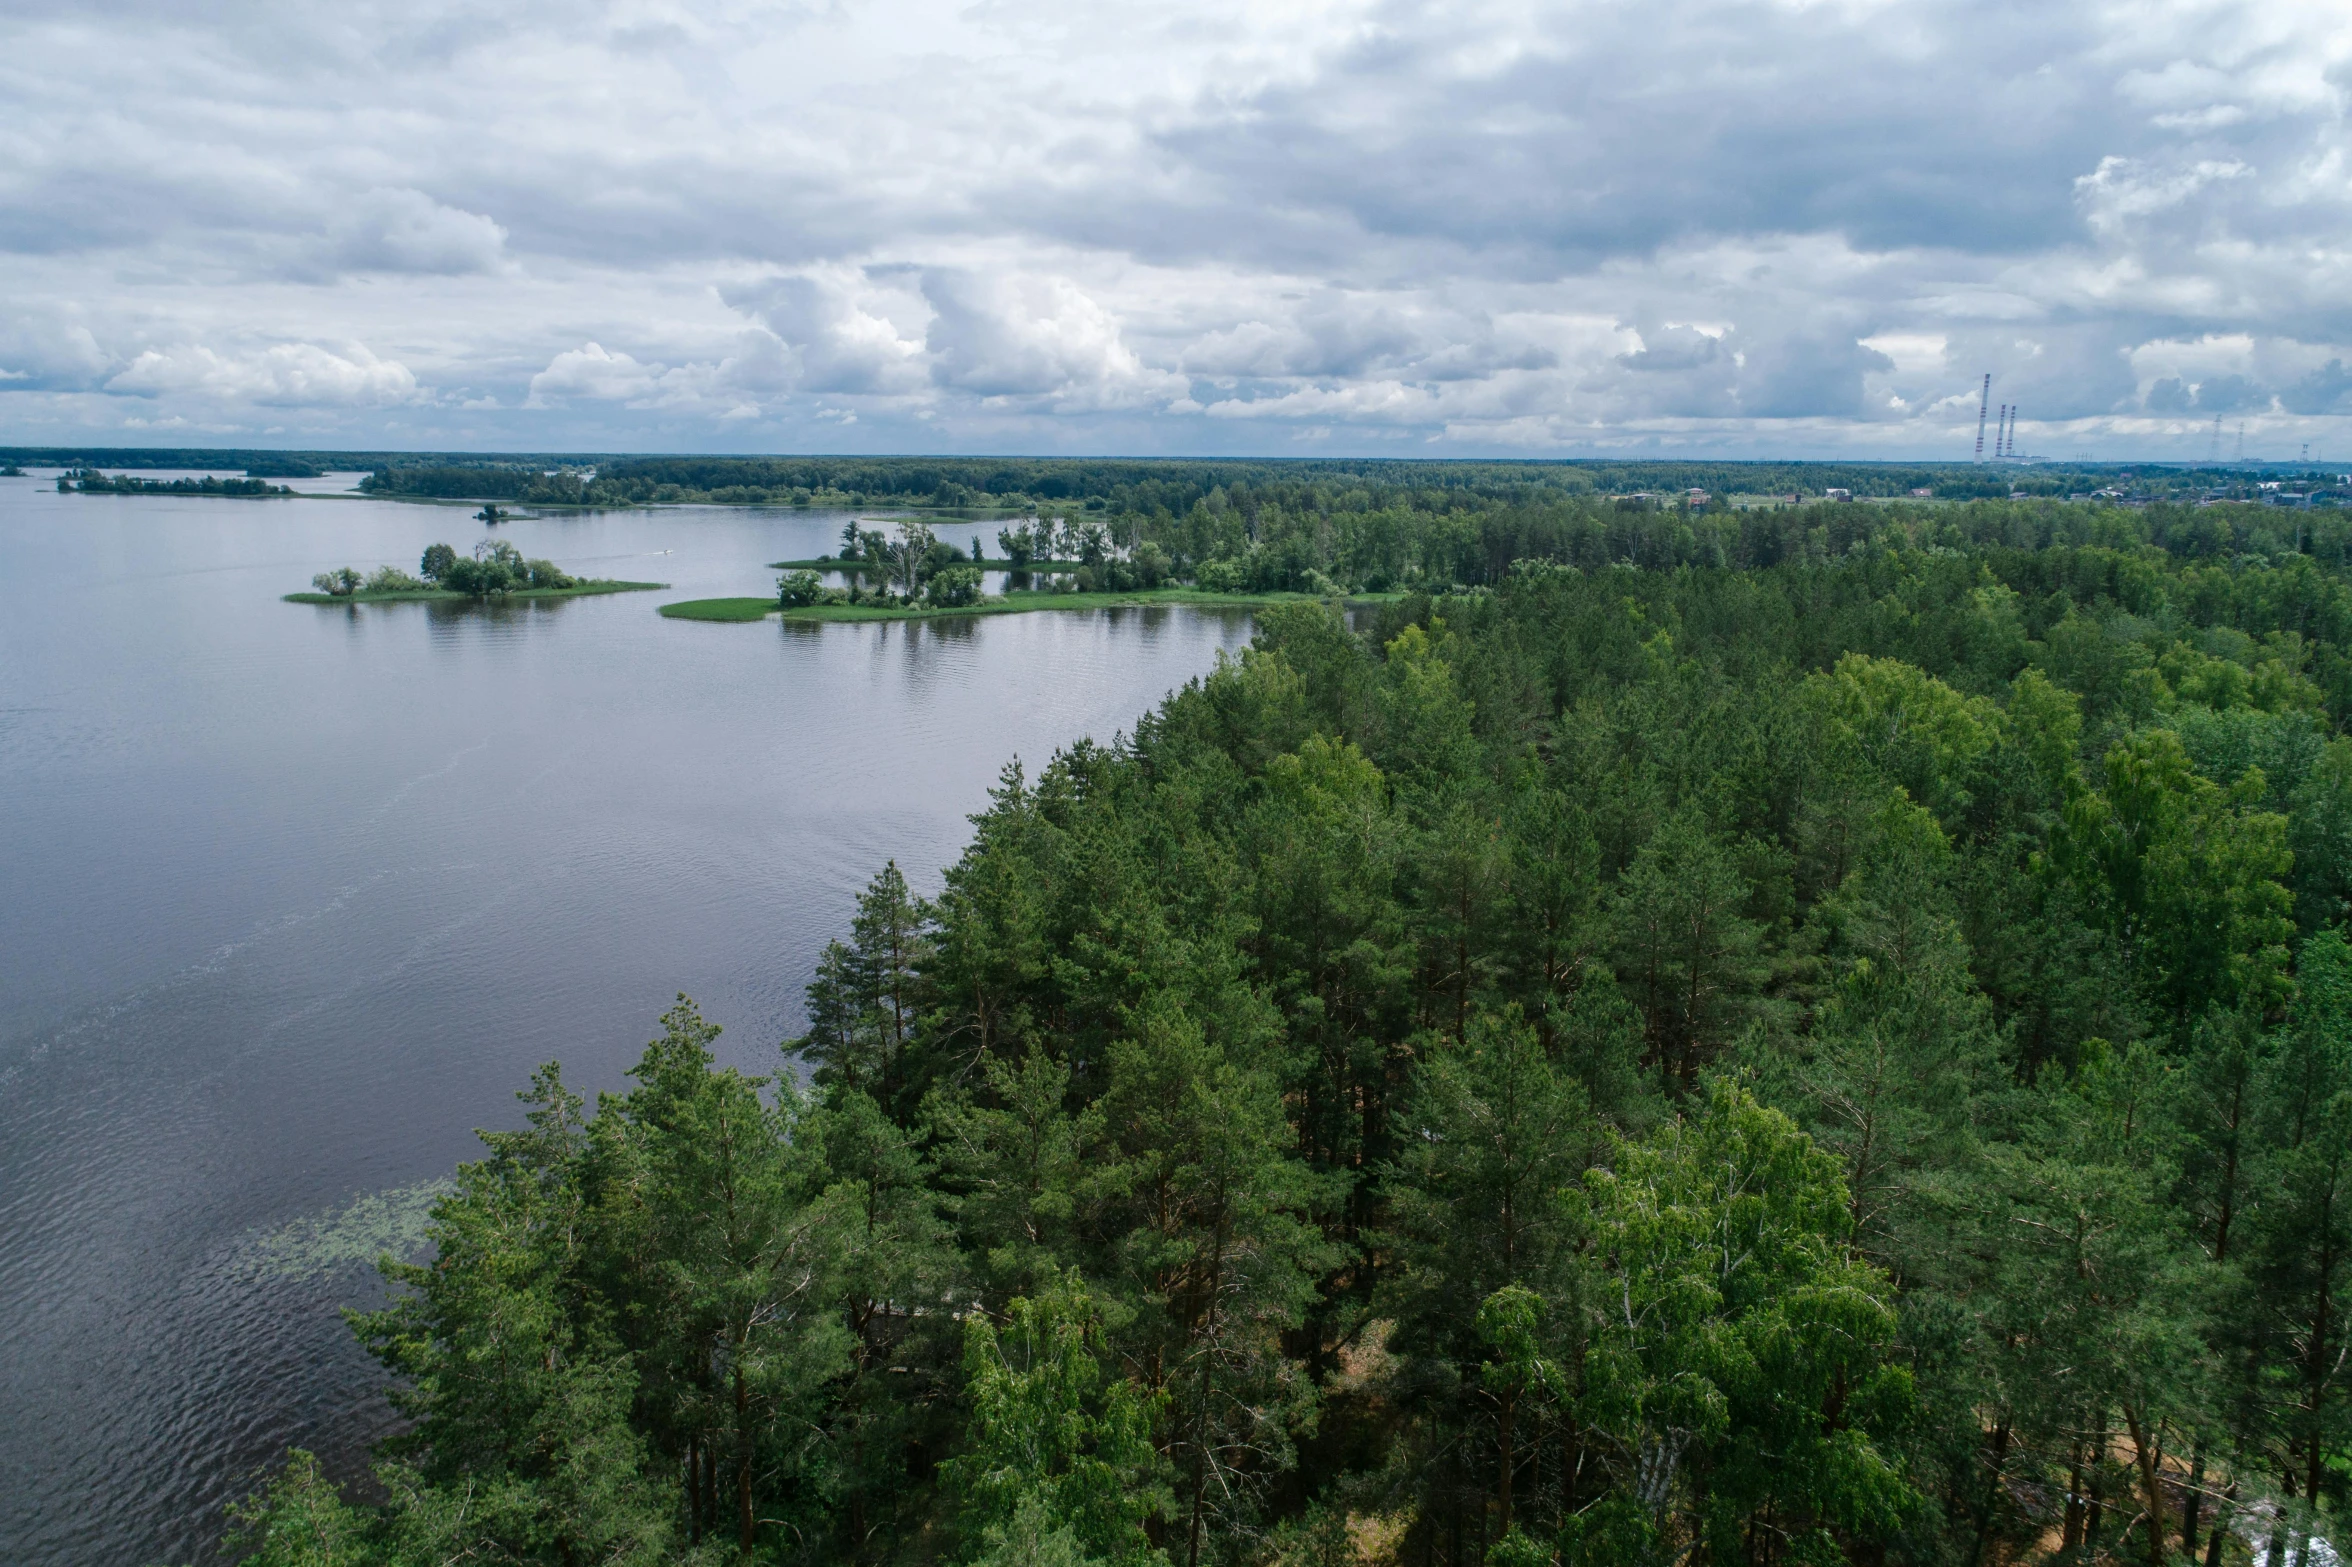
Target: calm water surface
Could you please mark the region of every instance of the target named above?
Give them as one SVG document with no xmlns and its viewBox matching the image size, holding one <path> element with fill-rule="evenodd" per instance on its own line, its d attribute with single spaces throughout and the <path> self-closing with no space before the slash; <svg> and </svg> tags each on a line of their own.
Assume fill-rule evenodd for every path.
<svg viewBox="0 0 2352 1567">
<path fill-rule="evenodd" d="M 726 1027 L 724 1059 L 772 1072 L 817 952 L 886 857 L 931 890 L 1004 764 L 1117 730 L 1247 636 L 1247 618 L 1163 608 L 875 626 L 711 625 L 660 620 L 656 603 L 767 589 L 765 562 L 833 548 L 840 515 L 695 509 L 516 520 L 499 533 L 575 572 L 670 582 L 672 591 L 499 608 L 286 606 L 276 597 L 335 565 L 413 564 L 426 543 L 480 538 L 468 510 L 365 501 L 60 496 L 40 477 L 0 480 L 0 1561 L 22 1567 L 202 1560 L 218 1534 L 221 1504 L 292 1443 L 354 1473 L 386 1419 L 373 1370 L 335 1314 L 375 1290 L 363 1258 L 410 1226 L 428 1183 L 474 1152 L 473 1127 L 517 1123 L 512 1093 L 549 1057 L 582 1089 L 616 1087 L 680 989 Z"/>
</svg>

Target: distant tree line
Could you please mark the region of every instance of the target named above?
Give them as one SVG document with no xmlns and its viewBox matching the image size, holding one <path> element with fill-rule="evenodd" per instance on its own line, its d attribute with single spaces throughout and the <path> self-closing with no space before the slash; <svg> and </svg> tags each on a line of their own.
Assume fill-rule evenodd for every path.
<svg viewBox="0 0 2352 1567">
<path fill-rule="evenodd" d="M 1393 592 L 1499 585 L 1516 562 L 1750 568 L 1899 533 L 1914 546 L 2039 548 L 2058 540 L 2143 540 L 2178 555 L 2259 549 L 2342 561 L 2352 530 L 2343 508 L 2204 504 L 2209 477 L 2185 473 L 1842 464 L 1156 463 L 1099 460 L 616 459 L 587 473 L 421 467 L 388 469 L 368 481 L 387 493 L 480 494 L 487 489 L 579 504 L 657 504 L 684 500 L 962 507 L 985 501 L 1010 522 L 997 541 L 1015 570 L 1053 555 L 1077 559 L 1091 585 L 1118 589 L 1180 581 L 1215 591 Z M 1831 488 L 1890 499 L 1849 505 L 1821 498 Z M 1728 504 L 1733 494 L 1782 495 L 1768 507 Z M 2130 505 L 2102 493 L 2128 481 Z M 1912 489 L 1931 490 L 1932 504 L 1913 504 Z"/>
<path fill-rule="evenodd" d="M 698 502 L 788 505 L 894 505 L 1001 510 L 1029 506 L 1102 512 L 1181 514 L 1215 490 L 1321 497 L 1316 505 L 1358 490 L 1376 497 L 1447 496 L 1450 504 L 1537 504 L 1567 498 L 1636 498 L 1673 505 L 1697 489 L 1719 503 L 1726 497 L 1821 499 L 1834 489 L 1862 498 L 1907 498 L 1919 491 L 1937 499 L 2069 498 L 2117 488 L 2142 498 L 2178 498 L 2244 486 L 2253 470 L 2240 466 L 2198 469 L 2105 464 L 2035 464 L 1555 460 L 1549 461 L 1405 460 L 624 457 L 554 463 L 495 459 L 390 461 L 379 465 L 362 486 L 375 493 L 520 500 L 533 491 L 549 503 L 611 505 Z M 2282 478 L 2287 470 L 2261 470 L 2261 477 Z"/>
</svg>

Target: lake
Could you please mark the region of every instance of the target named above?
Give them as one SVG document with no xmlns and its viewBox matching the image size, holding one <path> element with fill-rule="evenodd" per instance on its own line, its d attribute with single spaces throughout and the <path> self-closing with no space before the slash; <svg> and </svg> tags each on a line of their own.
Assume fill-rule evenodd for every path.
<svg viewBox="0 0 2352 1567">
<path fill-rule="evenodd" d="M 701 508 L 516 519 L 497 533 L 575 573 L 669 582 L 669 591 L 508 606 L 287 606 L 317 570 L 414 562 L 437 539 L 467 550 L 485 533 L 469 511 L 353 498 L 272 500 L 60 495 L 39 475 L 0 481 L 0 1560 L 18 1567 L 201 1561 L 217 1538 L 222 1505 L 294 1443 L 351 1475 L 388 1422 L 377 1374 L 336 1313 L 379 1298 L 367 1257 L 413 1231 L 434 1180 L 477 1150 L 473 1128 L 519 1124 L 513 1093 L 550 1057 L 581 1090 L 617 1087 L 679 990 L 726 1027 L 724 1061 L 774 1072 L 817 955 L 886 858 L 933 891 L 1004 765 L 1117 731 L 1248 637 L 1247 615 L 1155 608 L 860 625 L 708 624 L 659 619 L 662 601 L 768 591 L 768 562 L 836 548 L 842 514 Z"/>
</svg>

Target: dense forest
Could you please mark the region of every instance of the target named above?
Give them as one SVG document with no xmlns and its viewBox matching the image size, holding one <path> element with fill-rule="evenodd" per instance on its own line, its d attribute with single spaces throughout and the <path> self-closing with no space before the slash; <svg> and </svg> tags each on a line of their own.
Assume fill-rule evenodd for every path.
<svg viewBox="0 0 2352 1567">
<path fill-rule="evenodd" d="M 714 1065 L 714 1028 L 682 997 L 622 1090 L 585 1103 L 551 1063 L 435 1212 L 435 1254 L 354 1327 L 390 1371 L 404 1422 L 367 1487 L 341 1490 L 302 1453 L 237 1510 L 232 1547 L 254 1563 L 938 1563 L 1203 1567 L 1622 1567 L 2324 1560 L 2352 1477 L 2346 1310 L 2352 1263 L 2352 587 L 2341 529 L 2314 539 L 2310 513 L 1985 504 L 1930 513 L 1833 506 L 1725 517 L 1598 513 L 1474 587 L 1355 612 L 1308 602 L 1261 613 L 1254 645 L 1108 743 L 1080 742 L 1032 774 L 1010 766 L 933 899 L 885 865 L 807 985 L 807 1026 L 759 1077 Z M 1240 527 L 1232 489 L 1183 512 L 1185 526 Z"/>
<path fill-rule="evenodd" d="M 383 470 L 365 482 L 377 492 L 457 497 L 498 489 L 502 497 L 543 504 L 661 504 L 690 501 L 840 505 L 914 502 L 973 515 L 994 499 L 1025 520 L 999 539 L 1026 538 L 1036 556 L 1090 557 L 1099 576 L 1189 583 L 1210 591 L 1372 593 L 1500 586 L 1516 564 L 1769 567 L 1814 529 L 1836 550 L 1897 525 L 1913 539 L 1965 547 L 2047 538 L 2059 512 L 1952 499 L 2032 484 L 2049 505 L 2156 514 L 2153 523 L 2110 523 L 2169 546 L 2175 538 L 2283 525 L 2292 546 L 2340 565 L 2352 533 L 2331 475 L 2265 482 L 2235 476 L 2246 503 L 2211 507 L 2212 478 L 2168 471 L 2101 485 L 2079 475 L 1846 464 L 1162 463 L 1071 461 L 671 459 L 623 459 L 590 471 L 512 471 L 488 481 L 480 468 L 420 467 Z M 1822 501 L 1828 491 L 1885 497 L 1899 504 L 1845 505 Z M 1769 485 L 1768 505 L 1735 504 L 1739 485 Z"/>
</svg>

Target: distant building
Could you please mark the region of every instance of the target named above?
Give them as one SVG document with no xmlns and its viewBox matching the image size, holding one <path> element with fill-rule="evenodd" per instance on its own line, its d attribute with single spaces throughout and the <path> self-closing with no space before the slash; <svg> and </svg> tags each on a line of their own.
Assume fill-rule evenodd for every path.
<svg viewBox="0 0 2352 1567">
<path fill-rule="evenodd" d="M 1851 490 L 1843 488 L 1829 488 L 1824 491 L 1825 499 L 1835 502 L 1850 502 L 1853 498 Z"/>
<path fill-rule="evenodd" d="M 1933 493 L 1932 488 L 1928 487 L 1919 487 L 1909 490 L 1909 496 L 1916 498 L 1931 498 Z"/>
</svg>

